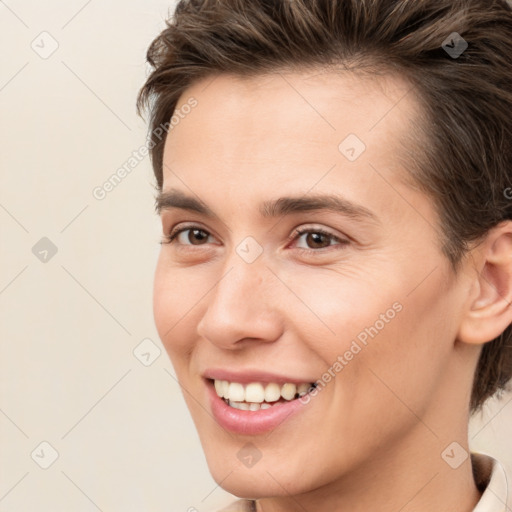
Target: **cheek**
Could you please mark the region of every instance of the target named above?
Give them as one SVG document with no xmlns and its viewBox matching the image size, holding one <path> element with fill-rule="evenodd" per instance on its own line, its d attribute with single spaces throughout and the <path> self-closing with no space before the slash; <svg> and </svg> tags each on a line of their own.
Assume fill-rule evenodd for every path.
<svg viewBox="0 0 512 512">
<path fill-rule="evenodd" d="M 155 272 L 153 288 L 153 312 L 156 329 L 162 342 L 171 358 L 173 365 L 178 362 L 175 358 L 191 350 L 189 345 L 193 342 L 190 337 L 190 327 L 192 322 L 196 322 L 197 306 L 204 292 L 195 285 L 193 275 L 185 270 L 176 269 L 166 264 L 165 259 L 161 253 Z"/>
<path fill-rule="evenodd" d="M 376 272 L 369 268 L 362 269 L 346 264 L 342 270 L 314 268 L 295 272 L 290 286 L 301 301 L 289 296 L 288 303 L 297 303 L 294 307 L 296 325 L 300 325 L 300 330 L 304 340 L 311 340 L 312 347 L 328 365 L 332 365 L 337 358 L 351 348 L 352 342 L 357 340 L 362 347 L 376 335 L 386 331 L 389 325 L 398 321 L 403 309 L 400 300 L 402 295 L 399 280 L 377 287 L 375 276 Z M 357 347 L 353 347 L 353 353 L 357 352 Z"/>
<path fill-rule="evenodd" d="M 405 409 L 396 394 L 406 403 L 421 409 L 426 405 L 444 370 L 448 357 L 455 326 L 451 313 L 454 302 L 448 290 L 442 290 L 446 280 L 441 270 L 411 292 L 417 282 L 412 278 L 416 273 L 404 268 L 379 268 L 376 274 L 370 268 L 360 269 L 347 267 L 341 272 L 311 270 L 296 274 L 294 290 L 304 303 L 295 310 L 302 336 L 325 365 L 325 379 L 332 383 L 345 408 L 372 411 L 388 408 L 392 410 Z"/>
<path fill-rule="evenodd" d="M 440 390 L 438 389 L 446 372 L 456 326 L 451 314 L 454 305 L 449 293 L 443 293 L 443 278 L 439 275 L 409 295 L 410 287 L 398 299 L 402 309 L 387 323 L 378 323 L 370 319 L 377 331 L 373 330 L 362 350 L 346 368 L 346 379 L 359 383 L 359 398 L 366 409 L 379 417 L 381 422 L 386 418 L 400 418 L 404 425 L 414 418 L 409 409 L 422 416 Z M 363 332 L 370 333 L 367 325 Z M 373 309 L 377 313 L 385 312 Z"/>
</svg>

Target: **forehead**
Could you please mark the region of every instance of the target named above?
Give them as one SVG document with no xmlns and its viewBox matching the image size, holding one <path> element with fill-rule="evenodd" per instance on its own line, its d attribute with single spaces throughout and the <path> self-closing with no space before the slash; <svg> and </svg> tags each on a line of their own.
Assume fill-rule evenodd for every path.
<svg viewBox="0 0 512 512">
<path fill-rule="evenodd" d="M 352 133 L 357 135 L 364 143 L 378 149 L 383 145 L 387 147 L 394 142 L 396 147 L 415 116 L 416 104 L 411 84 L 398 75 L 361 73 L 339 70 L 316 69 L 301 72 L 281 71 L 248 77 L 225 74 L 207 77 L 195 83 L 184 92 L 178 101 L 175 112 L 179 114 L 179 124 L 172 126 L 166 141 L 165 151 L 172 157 L 180 155 L 180 146 L 192 139 L 200 145 L 211 145 L 214 141 L 218 153 L 244 150 L 248 157 L 250 150 L 265 140 L 265 150 L 257 152 L 262 156 L 270 152 L 271 146 L 276 154 L 281 146 L 293 147 L 297 156 L 302 153 L 301 148 L 307 149 L 316 145 L 329 146 L 337 151 L 339 142 Z M 198 104 L 192 111 L 183 108 L 193 97 Z M 293 151 L 286 151 L 289 157 Z"/>
<path fill-rule="evenodd" d="M 180 96 L 175 113 L 179 113 L 179 122 L 172 127 L 167 137 L 164 152 L 164 189 L 181 183 L 177 176 L 185 176 L 195 191 L 204 190 L 205 181 L 214 186 L 220 183 L 227 199 L 229 188 L 238 191 L 249 183 L 256 191 L 260 185 L 291 186 L 291 179 L 299 192 L 320 182 L 323 187 L 344 185 L 349 191 L 356 181 L 360 187 L 375 179 L 375 169 L 393 181 L 404 171 L 401 158 L 403 143 L 417 119 L 417 105 L 411 85 L 401 77 L 383 74 L 372 76 L 367 74 L 319 69 L 300 72 L 283 71 L 250 77 L 243 77 L 226 74 L 207 77 L 193 84 Z M 198 104 L 192 109 L 183 107 L 193 99 Z M 328 172 L 335 167 L 335 173 Z"/>
</svg>

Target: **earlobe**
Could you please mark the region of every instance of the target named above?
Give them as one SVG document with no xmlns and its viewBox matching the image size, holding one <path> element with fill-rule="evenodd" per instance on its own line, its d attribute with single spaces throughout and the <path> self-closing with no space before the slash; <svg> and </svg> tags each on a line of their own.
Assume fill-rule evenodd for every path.
<svg viewBox="0 0 512 512">
<path fill-rule="evenodd" d="M 500 335 L 512 322 L 512 221 L 506 221 L 491 229 L 484 240 L 478 247 L 478 265 L 474 270 L 474 281 L 473 285 L 474 295 L 469 302 L 459 328 L 458 339 L 463 342 L 473 344 L 481 344 L 491 341 Z"/>
</svg>

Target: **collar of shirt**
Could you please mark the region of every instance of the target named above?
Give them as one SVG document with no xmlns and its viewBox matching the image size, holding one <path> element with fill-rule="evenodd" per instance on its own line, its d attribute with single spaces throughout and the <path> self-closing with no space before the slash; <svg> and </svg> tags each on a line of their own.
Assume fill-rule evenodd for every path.
<svg viewBox="0 0 512 512">
<path fill-rule="evenodd" d="M 481 498 L 472 512 L 504 512 L 508 510 L 507 506 L 509 502 L 509 490 L 507 474 L 502 464 L 494 458 L 486 454 L 473 452 L 471 458 L 475 482 L 478 488 L 483 491 Z"/>
</svg>

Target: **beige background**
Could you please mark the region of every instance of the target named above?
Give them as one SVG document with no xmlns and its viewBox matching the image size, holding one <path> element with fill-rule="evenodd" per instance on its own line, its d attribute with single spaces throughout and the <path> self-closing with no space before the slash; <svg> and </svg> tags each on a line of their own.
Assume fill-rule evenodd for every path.
<svg viewBox="0 0 512 512">
<path fill-rule="evenodd" d="M 0 2 L 0 29 L 3 39 L 0 61 L 1 148 L 0 219 L 1 230 L 0 267 L 0 512 L 101 511 L 208 511 L 232 500 L 210 477 L 195 429 L 186 409 L 172 369 L 154 328 L 151 302 L 153 272 L 159 248 L 159 223 L 153 212 L 153 181 L 149 158 L 144 158 L 102 201 L 92 194 L 146 142 L 146 124 L 135 114 L 135 97 L 148 71 L 144 62 L 146 47 L 162 28 L 172 0 L 132 0 L 128 2 L 7 0 Z M 500 457 L 512 467 L 512 395 L 494 403 L 471 426 L 472 447 Z"/>
</svg>

